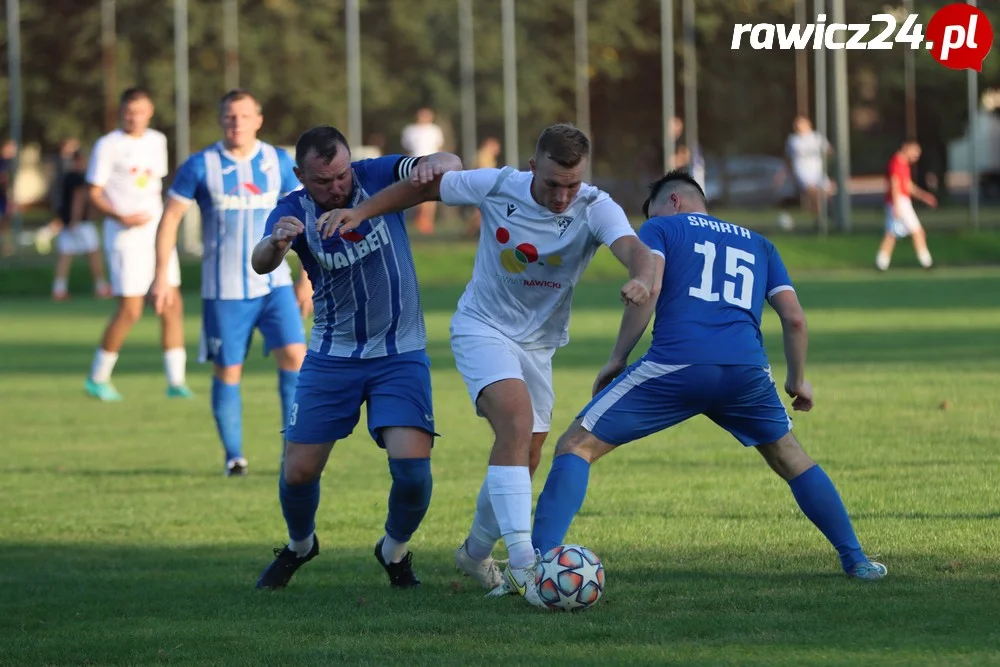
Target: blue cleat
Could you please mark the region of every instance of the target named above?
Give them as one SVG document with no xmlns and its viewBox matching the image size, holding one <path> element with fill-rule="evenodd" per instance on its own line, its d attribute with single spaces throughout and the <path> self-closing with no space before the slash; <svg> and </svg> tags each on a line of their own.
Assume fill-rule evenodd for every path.
<svg viewBox="0 0 1000 667">
<path fill-rule="evenodd" d="M 265 570 L 261 575 L 256 585 L 257 589 L 282 589 L 286 587 L 294 574 L 302 565 L 316 557 L 319 553 L 319 539 L 314 535 L 314 543 L 312 548 L 306 556 L 300 557 L 286 545 L 282 548 L 274 548 L 275 559 Z"/>
<path fill-rule="evenodd" d="M 847 573 L 849 577 L 867 581 L 877 581 L 887 577 L 887 567 L 883 564 L 878 562 L 865 560 L 854 565 Z"/>
<path fill-rule="evenodd" d="M 98 383 L 88 378 L 85 384 L 85 392 L 90 396 L 100 400 L 109 402 L 114 401 L 121 401 L 122 397 L 110 382 L 104 382 Z"/>
<path fill-rule="evenodd" d="M 189 399 L 194 398 L 194 393 L 186 386 L 180 385 L 178 386 L 168 386 L 166 393 L 167 398 L 176 398 Z"/>
</svg>

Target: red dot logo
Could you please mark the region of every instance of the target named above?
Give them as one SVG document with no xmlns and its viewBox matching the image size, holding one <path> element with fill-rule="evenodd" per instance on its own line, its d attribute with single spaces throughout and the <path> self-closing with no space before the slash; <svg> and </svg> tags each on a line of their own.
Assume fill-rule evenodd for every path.
<svg viewBox="0 0 1000 667">
<path fill-rule="evenodd" d="M 496 237 L 497 241 L 501 244 L 506 244 L 510 239 L 510 232 L 505 228 L 501 227 L 496 230 Z"/>
<path fill-rule="evenodd" d="M 991 49 L 994 37 L 992 27 L 986 15 L 980 10 L 970 5 L 962 3 L 953 3 L 942 8 L 933 15 L 927 26 L 926 44 L 932 55 L 940 64 L 955 70 L 972 69 L 981 72 L 983 62 Z"/>
</svg>

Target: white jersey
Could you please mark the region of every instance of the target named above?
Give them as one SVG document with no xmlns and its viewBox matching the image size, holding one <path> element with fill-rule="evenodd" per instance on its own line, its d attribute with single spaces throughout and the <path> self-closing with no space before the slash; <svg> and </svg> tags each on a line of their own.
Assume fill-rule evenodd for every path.
<svg viewBox="0 0 1000 667">
<path fill-rule="evenodd" d="M 149 223 L 139 227 L 127 228 L 111 217 L 105 220 L 105 232 L 112 234 L 127 231 L 129 236 L 155 239 L 156 230 L 163 212 L 162 180 L 169 171 L 167 144 L 166 136 L 157 130 L 147 129 L 142 136 L 133 137 L 118 129 L 100 138 L 93 148 L 86 175 L 87 182 L 102 189 L 116 211 L 122 216 L 142 212 L 148 213 L 152 218 Z"/>
<path fill-rule="evenodd" d="M 448 205 L 475 205 L 481 210 L 481 232 L 472 278 L 458 304 L 457 316 L 467 316 L 499 331 L 526 349 L 561 347 L 568 342 L 571 304 L 574 287 L 601 244 L 609 246 L 619 238 L 636 235 L 621 207 L 606 192 L 584 183 L 566 211 L 556 214 L 536 202 L 531 193 L 532 173 L 508 169 L 483 169 L 446 172 L 440 184 L 441 201 Z"/>
<path fill-rule="evenodd" d="M 432 123 L 417 123 L 405 126 L 401 138 L 401 143 L 405 151 L 412 156 L 424 156 L 433 154 L 441 150 L 444 144 L 444 136 L 440 127 Z"/>
<path fill-rule="evenodd" d="M 816 131 L 812 131 L 806 134 L 793 133 L 788 137 L 786 145 L 786 153 L 792 165 L 796 178 L 802 183 L 809 185 L 815 185 L 822 179 L 825 156 L 830 147 L 829 142 Z"/>
</svg>

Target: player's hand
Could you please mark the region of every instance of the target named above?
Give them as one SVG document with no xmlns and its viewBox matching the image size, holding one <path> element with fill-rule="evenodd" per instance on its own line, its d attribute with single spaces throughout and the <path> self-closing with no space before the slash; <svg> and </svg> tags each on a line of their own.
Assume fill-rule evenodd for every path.
<svg viewBox="0 0 1000 667">
<path fill-rule="evenodd" d="M 153 220 L 152 216 L 146 212 L 138 212 L 119 217 L 119 221 L 125 226 L 131 227 L 142 226 Z"/>
<path fill-rule="evenodd" d="M 153 301 L 154 308 L 157 315 L 162 315 L 165 310 L 173 305 L 174 290 L 170 286 L 168 280 L 164 277 L 157 276 L 154 280 L 149 293 Z"/>
<path fill-rule="evenodd" d="M 621 301 L 626 305 L 630 303 L 640 306 L 646 303 L 650 296 L 651 287 L 643 281 L 639 279 L 630 279 L 622 288 L 620 294 Z"/>
<path fill-rule="evenodd" d="M 294 287 L 297 301 L 303 318 L 307 318 L 312 314 L 314 309 L 313 302 L 313 288 L 310 281 L 304 279 L 296 282 Z"/>
<path fill-rule="evenodd" d="M 270 238 L 271 244 L 279 250 L 284 250 L 300 235 L 304 232 L 305 228 L 304 224 L 297 218 L 292 216 L 282 216 L 274 226 Z"/>
<path fill-rule="evenodd" d="M 933 208 L 936 208 L 938 204 L 937 198 L 931 193 L 926 193 L 924 198 L 924 202 L 929 206 Z"/>
<path fill-rule="evenodd" d="M 600 370 L 592 387 L 592 396 L 595 396 L 610 384 L 616 377 L 622 373 L 627 365 L 625 361 L 611 360 Z"/>
<path fill-rule="evenodd" d="M 788 395 L 793 398 L 792 406 L 794 410 L 801 411 L 808 411 L 812 409 L 814 405 L 812 387 L 808 381 L 803 381 L 797 385 L 790 381 L 786 381 L 785 386 L 785 390 Z"/>
<path fill-rule="evenodd" d="M 409 181 L 416 185 L 424 185 L 434 181 L 442 175 L 445 171 L 440 163 L 423 159 L 411 171 Z"/>
<path fill-rule="evenodd" d="M 354 230 L 363 223 L 366 218 L 355 209 L 334 209 L 323 214 L 317 221 L 317 226 L 322 239 L 326 239 L 330 238 L 336 234 Z"/>
</svg>

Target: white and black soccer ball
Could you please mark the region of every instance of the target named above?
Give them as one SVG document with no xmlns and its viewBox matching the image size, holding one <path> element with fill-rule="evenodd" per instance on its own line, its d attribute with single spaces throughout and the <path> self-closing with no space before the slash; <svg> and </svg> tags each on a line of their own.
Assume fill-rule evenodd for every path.
<svg viewBox="0 0 1000 667">
<path fill-rule="evenodd" d="M 568 611 L 573 611 L 587 608 L 596 604 L 603 594 L 605 587 L 605 572 L 600 559 L 588 548 L 578 545 L 561 545 L 550 550 L 542 557 L 536 579 L 539 596 L 549 608 Z"/>
</svg>

